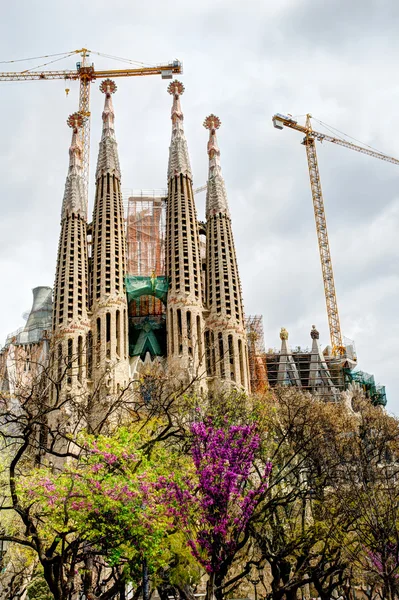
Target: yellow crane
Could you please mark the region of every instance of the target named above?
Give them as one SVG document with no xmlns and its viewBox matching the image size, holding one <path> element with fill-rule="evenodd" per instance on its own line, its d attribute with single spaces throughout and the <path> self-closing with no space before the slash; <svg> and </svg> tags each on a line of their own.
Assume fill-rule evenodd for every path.
<svg viewBox="0 0 399 600">
<path fill-rule="evenodd" d="M 321 142 L 326 141 L 342 146 L 387 162 L 399 165 L 399 160 L 372 149 L 359 146 L 343 139 L 315 131 L 312 127 L 310 114 L 307 115 L 305 125 L 300 125 L 292 116 L 276 113 L 272 118 L 274 128 L 281 129 L 287 127 L 299 131 L 305 135 L 302 143 L 305 145 L 307 156 L 311 188 L 316 226 L 323 279 L 332 350 L 335 356 L 345 355 L 345 348 L 343 344 L 336 295 L 331 256 L 328 237 L 326 218 L 315 144 L 316 140 Z"/>
<path fill-rule="evenodd" d="M 90 141 L 90 85 L 95 79 L 153 75 L 160 75 L 164 79 L 171 79 L 174 74 L 182 73 L 182 63 L 177 60 L 170 63 L 151 66 L 142 66 L 133 68 L 117 69 L 95 70 L 94 65 L 87 62 L 91 52 L 86 47 L 66 53 L 36 58 L 51 58 L 55 56 L 61 56 L 50 62 L 75 55 L 81 55 L 81 61 L 77 62 L 75 70 L 54 70 L 50 71 L 29 69 L 17 72 L 0 72 L 0 82 L 37 80 L 44 81 L 59 79 L 67 81 L 79 80 L 80 84 L 79 99 L 79 112 L 84 120 L 82 130 L 83 158 L 83 172 L 86 195 L 88 191 L 89 169 Z M 100 53 L 94 52 L 100 56 L 107 56 Z M 7 61 L 13 63 L 19 61 Z"/>
</svg>

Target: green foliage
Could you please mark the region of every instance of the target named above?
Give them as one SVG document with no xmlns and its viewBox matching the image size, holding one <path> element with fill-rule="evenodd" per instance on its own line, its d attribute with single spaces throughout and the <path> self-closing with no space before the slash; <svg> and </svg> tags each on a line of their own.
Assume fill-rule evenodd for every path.
<svg viewBox="0 0 399 600">
<path fill-rule="evenodd" d="M 171 550 L 165 543 L 166 538 L 173 528 L 167 509 L 154 485 L 160 477 L 170 473 L 176 467 L 182 468 L 181 460 L 174 453 L 157 444 L 149 457 L 142 449 L 148 434 L 133 428 L 121 428 L 112 436 L 81 436 L 80 442 L 84 448 L 79 462 L 69 464 L 61 473 L 53 474 L 49 468 L 33 469 L 19 484 L 19 494 L 22 502 L 31 504 L 31 513 L 35 515 L 40 536 L 49 543 L 56 535 L 60 544 L 78 537 L 89 544 L 93 552 L 102 553 L 110 566 L 124 565 L 128 579 L 139 580 L 144 555 L 151 573 L 167 564 Z M 156 428 L 157 424 L 154 420 L 150 427 Z"/>
</svg>

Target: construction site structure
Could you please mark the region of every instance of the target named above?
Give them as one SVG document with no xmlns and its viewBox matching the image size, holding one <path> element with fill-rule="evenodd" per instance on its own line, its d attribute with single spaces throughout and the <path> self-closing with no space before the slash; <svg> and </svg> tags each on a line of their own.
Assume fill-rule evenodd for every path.
<svg viewBox="0 0 399 600">
<path fill-rule="evenodd" d="M 41 308 L 36 304 L 24 329 L 9 339 L 0 354 L 0 376 L 2 389 L 14 393 L 16 372 L 29 372 L 32 353 L 44 360 L 51 345 L 62 363 L 68 365 L 75 356 L 79 366 L 62 381 L 63 394 L 72 396 L 75 391 L 102 393 L 105 399 L 141 376 L 150 363 L 181 378 L 194 380 L 203 394 L 223 388 L 260 391 L 280 385 L 291 385 L 335 399 L 340 391 L 363 381 L 374 401 L 378 396 L 382 405 L 385 397 L 370 378 L 353 372 L 357 359 L 347 343 L 343 354 L 336 348 L 320 351 L 317 328 L 311 329 L 312 347 L 310 351 L 289 350 L 287 331 L 281 331 L 281 350 L 265 352 L 262 318 L 258 315 L 244 319 L 244 307 L 227 192 L 221 169 L 221 154 L 217 137 L 221 119 L 211 113 L 203 123 L 207 130 L 208 178 L 206 187 L 194 188 L 181 102 L 184 87 L 178 80 L 170 83 L 172 129 L 167 172 L 167 192 L 130 194 L 125 208 L 121 184 L 122 177 L 116 140 L 113 95 L 116 90 L 115 82 L 106 78 L 99 87 L 105 96 L 102 118 L 103 123 L 96 170 L 96 188 L 92 223 L 87 223 L 82 135 L 84 120 L 80 112 L 71 116 L 72 137 L 61 217 L 61 226 L 53 304 L 48 288 L 40 288 Z M 205 221 L 197 220 L 195 193 L 207 190 Z M 19 370 L 13 366 L 17 354 L 22 358 Z M 50 305 L 53 319 L 49 325 Z"/>
<path fill-rule="evenodd" d="M 130 355 L 144 358 L 147 351 L 159 354 L 166 353 L 166 314 L 164 298 L 142 292 L 154 290 L 160 282 L 156 277 L 161 277 L 165 287 L 167 282 L 164 278 L 165 268 L 166 201 L 166 197 L 154 191 L 152 193 L 141 191 L 140 195 L 129 196 L 127 200 L 127 217 L 126 228 L 127 250 L 127 271 L 126 284 L 129 303 L 129 337 Z M 151 322 L 152 332 L 157 331 L 157 335 L 151 335 L 146 346 L 139 342 L 143 328 L 149 328 Z"/>
<path fill-rule="evenodd" d="M 328 401 L 335 401 L 339 399 L 341 393 L 355 386 L 362 389 L 365 394 L 375 406 L 385 406 L 387 401 L 385 387 L 376 384 L 374 376 L 361 371 L 356 368 L 356 353 L 353 341 L 345 339 L 346 357 L 332 355 L 331 345 L 322 350 L 319 341 L 319 333 L 314 325 L 310 332 L 311 346 L 305 348 L 298 346 L 292 349 L 288 343 L 289 333 L 283 326 L 280 332 L 281 348 L 269 348 L 265 351 L 263 336 L 263 324 L 261 315 L 254 315 L 246 318 L 251 384 L 251 390 L 258 392 L 262 392 L 268 389 L 272 390 L 278 386 L 294 387 L 303 391 L 310 392 Z"/>
<path fill-rule="evenodd" d="M 0 350 L 0 392 L 8 393 L 13 396 L 29 389 L 31 382 L 47 362 L 49 355 L 53 312 L 52 287 L 41 286 L 33 289 L 33 302 L 25 326 L 7 336 L 4 347 Z"/>
<path fill-rule="evenodd" d="M 322 142 L 327 141 L 356 151 L 384 161 L 399 165 L 399 160 L 367 147 L 360 146 L 341 138 L 332 136 L 313 130 L 311 122 L 311 115 L 307 114 L 305 126 L 301 125 L 289 115 L 283 115 L 277 112 L 272 118 L 274 127 L 281 130 L 285 127 L 299 131 L 305 135 L 302 143 L 306 149 L 316 227 L 326 303 L 332 350 L 333 356 L 345 356 L 346 350 L 343 344 L 335 286 L 324 204 L 316 150 L 316 141 Z"/>
<path fill-rule="evenodd" d="M 265 347 L 264 340 L 263 319 L 263 315 L 250 315 L 245 318 L 248 351 L 249 369 L 251 384 L 251 390 L 255 392 L 264 392 L 268 387 L 267 367 L 265 359 Z"/>
</svg>

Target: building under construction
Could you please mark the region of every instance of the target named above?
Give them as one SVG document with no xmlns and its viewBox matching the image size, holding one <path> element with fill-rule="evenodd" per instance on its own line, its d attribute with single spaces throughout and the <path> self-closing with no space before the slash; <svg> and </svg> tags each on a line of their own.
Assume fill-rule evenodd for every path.
<svg viewBox="0 0 399 600">
<path fill-rule="evenodd" d="M 166 316 L 165 301 L 167 290 L 165 274 L 166 198 L 166 194 L 140 191 L 128 196 L 127 201 L 126 237 L 127 243 L 127 270 L 126 283 L 128 302 L 129 328 L 129 346 L 130 356 L 137 356 L 144 360 L 147 352 L 152 356 L 159 356 L 166 355 Z M 147 329 L 150 335 L 144 336 L 143 331 Z"/>
<path fill-rule="evenodd" d="M 288 117 L 275 115 L 275 127 L 287 126 L 304 132 L 309 165 L 332 344 L 322 352 L 317 329 L 311 328 L 311 349 L 289 349 L 287 330 L 280 330 L 281 348 L 265 351 L 262 316 L 244 317 L 241 287 L 226 189 L 222 173 L 217 134 L 221 121 L 211 113 L 203 123 L 208 132 L 207 151 L 209 162 L 205 221 L 197 219 L 190 159 L 183 126 L 183 114 L 180 100 L 185 87 L 178 81 L 170 83 L 172 131 L 167 172 L 167 189 L 162 192 L 132 192 L 123 199 L 112 96 L 117 89 L 113 80 L 105 79 L 99 88 L 105 95 L 102 131 L 95 177 L 96 187 L 92 223 L 88 222 L 87 195 L 87 124 L 79 111 L 67 119 L 72 131 L 68 168 L 61 214 L 61 225 L 52 308 L 52 326 L 48 318 L 51 302 L 47 288 L 38 288 L 44 298 L 43 319 L 39 319 L 36 299 L 26 327 L 9 338 L 0 356 L 1 385 L 11 390 L 11 364 L 18 353 L 24 357 L 37 356 L 52 343 L 59 363 L 79 356 L 77 376 L 67 376 L 65 393 L 69 394 L 76 389 L 84 393 L 98 388 L 102 380 L 106 381 L 106 393 L 116 393 L 139 375 L 142 365 L 155 361 L 166 370 L 177 367 L 188 376 L 197 379 L 202 393 L 221 385 L 237 387 L 245 391 L 263 392 L 278 385 L 293 386 L 333 400 L 353 383 L 362 386 L 375 404 L 385 404 L 385 390 L 376 386 L 372 377 L 355 369 L 357 362 L 352 344 L 344 344 L 341 334 L 315 148 L 316 134 L 308 122 L 305 129 Z M 94 67 L 80 66 L 76 78 L 89 68 L 91 81 L 96 77 Z M 172 63 L 171 70 L 157 69 L 168 78 L 180 63 Z M 81 80 L 81 98 L 85 98 L 86 78 Z M 146 69 L 133 69 L 135 75 Z"/>
<path fill-rule="evenodd" d="M 336 400 L 342 391 L 346 390 L 353 384 L 359 386 L 375 405 L 386 406 L 386 400 L 385 387 L 376 384 L 373 376 L 357 369 L 357 359 L 354 344 L 351 340 L 345 340 L 345 354 L 339 356 L 333 355 L 331 346 L 327 346 L 322 352 L 319 342 L 319 333 L 314 325 L 310 332 L 311 346 L 303 348 L 297 346 L 291 349 L 288 342 L 288 331 L 281 327 L 280 336 L 281 343 L 280 348 L 270 348 L 266 351 L 264 345 L 263 320 L 261 315 L 247 317 L 246 321 L 248 342 L 249 364 L 251 379 L 251 389 L 258 392 L 278 386 L 293 386 L 304 391 L 315 393 L 327 400 Z"/>
</svg>

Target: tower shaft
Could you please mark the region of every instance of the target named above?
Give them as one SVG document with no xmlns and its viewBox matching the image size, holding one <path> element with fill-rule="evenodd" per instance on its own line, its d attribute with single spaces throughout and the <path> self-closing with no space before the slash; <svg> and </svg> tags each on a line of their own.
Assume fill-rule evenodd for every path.
<svg viewBox="0 0 399 600">
<path fill-rule="evenodd" d="M 209 171 L 206 206 L 206 303 L 209 313 L 206 323 L 205 339 L 207 352 L 207 374 L 216 377 L 249 390 L 250 386 L 247 343 L 240 281 L 226 191 L 220 164 L 220 154 L 215 131 L 221 125 L 218 117 L 211 115 L 205 120 L 204 125 L 210 132 L 208 145 Z"/>
<path fill-rule="evenodd" d="M 120 182 L 121 176 L 114 127 L 114 114 L 111 95 L 117 88 L 111 80 L 105 80 L 99 87 L 106 95 L 103 116 L 103 127 L 96 172 L 96 190 L 93 219 L 91 278 L 92 347 L 93 359 L 92 378 L 97 387 L 102 380 L 110 393 L 116 393 L 127 384 L 129 375 L 128 358 L 127 305 L 124 280 L 126 269 L 126 246 L 122 196 Z"/>
<path fill-rule="evenodd" d="M 70 162 L 66 181 L 61 218 L 61 229 L 58 252 L 54 293 L 53 317 L 54 349 L 59 375 L 65 374 L 62 380 L 62 388 L 68 390 L 78 387 L 84 389 L 86 381 L 85 347 L 90 324 L 87 313 L 88 303 L 88 272 L 86 207 L 82 163 L 82 148 L 79 135 L 80 115 L 74 114 L 68 120 L 68 124 L 74 129 L 70 149 Z"/>
<path fill-rule="evenodd" d="M 192 376 L 199 375 L 203 365 L 203 356 L 204 352 L 203 335 L 204 330 L 201 279 L 201 264 L 198 225 L 193 193 L 192 176 L 187 145 L 183 128 L 183 116 L 180 105 L 180 96 L 185 90 L 180 82 L 175 81 L 170 84 L 168 91 L 173 96 L 172 117 L 172 136 L 169 155 L 167 212 L 166 223 L 166 272 L 169 282 L 167 309 L 167 346 L 168 360 L 170 364 L 175 360 L 179 362 L 179 366 L 189 370 Z"/>
</svg>

